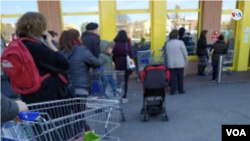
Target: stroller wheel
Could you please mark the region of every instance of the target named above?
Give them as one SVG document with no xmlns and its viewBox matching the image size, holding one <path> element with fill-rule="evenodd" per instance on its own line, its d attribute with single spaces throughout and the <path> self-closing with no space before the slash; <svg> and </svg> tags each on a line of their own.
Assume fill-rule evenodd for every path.
<svg viewBox="0 0 250 141">
<path fill-rule="evenodd" d="M 146 122 L 147 120 L 148 122 L 148 114 L 142 114 L 142 121 Z"/>
<path fill-rule="evenodd" d="M 169 121 L 169 119 L 167 115 L 168 114 L 163 114 L 162 116 L 162 120 L 165 121 Z"/>
</svg>

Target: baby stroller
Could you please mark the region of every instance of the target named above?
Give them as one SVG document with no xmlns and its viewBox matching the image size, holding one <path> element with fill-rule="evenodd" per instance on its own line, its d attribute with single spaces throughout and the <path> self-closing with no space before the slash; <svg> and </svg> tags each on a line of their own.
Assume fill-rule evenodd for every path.
<svg viewBox="0 0 250 141">
<path fill-rule="evenodd" d="M 148 120 L 148 115 L 155 115 L 162 114 L 162 118 L 164 121 L 168 121 L 168 117 L 166 113 L 165 106 L 165 94 L 167 91 L 167 86 L 168 82 L 170 79 L 170 73 L 168 69 L 165 65 L 148 65 L 142 72 L 141 77 L 141 81 L 143 84 L 143 90 L 144 88 L 143 97 L 143 107 L 141 111 L 142 118 L 143 122 Z"/>
</svg>

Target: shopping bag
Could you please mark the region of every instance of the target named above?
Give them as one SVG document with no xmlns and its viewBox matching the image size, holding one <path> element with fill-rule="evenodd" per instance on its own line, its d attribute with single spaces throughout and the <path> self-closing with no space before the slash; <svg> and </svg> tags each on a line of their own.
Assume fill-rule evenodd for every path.
<svg viewBox="0 0 250 141">
<path fill-rule="evenodd" d="M 128 70 L 132 70 L 136 68 L 135 63 L 129 56 L 128 54 L 126 57 L 127 68 Z"/>
</svg>

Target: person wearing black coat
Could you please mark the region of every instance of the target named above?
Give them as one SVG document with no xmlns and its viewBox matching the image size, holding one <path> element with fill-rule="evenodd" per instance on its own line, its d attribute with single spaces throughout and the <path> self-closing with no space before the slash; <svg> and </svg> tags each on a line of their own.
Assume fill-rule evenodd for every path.
<svg viewBox="0 0 250 141">
<path fill-rule="evenodd" d="M 25 37 L 30 38 L 37 40 L 37 42 L 24 40 L 23 42 L 29 51 L 34 60 L 36 66 L 41 77 L 47 74 L 51 75 L 43 81 L 39 90 L 36 92 L 29 94 L 21 94 L 21 98 L 24 102 L 28 103 L 33 103 L 49 101 L 64 99 L 70 98 L 72 97 L 71 93 L 68 88 L 67 84 L 59 77 L 59 74 L 66 74 L 66 72 L 69 68 L 69 64 L 67 60 L 64 56 L 59 53 L 57 49 L 53 44 L 51 35 L 46 31 L 47 27 L 47 23 L 45 17 L 39 13 L 35 12 L 28 12 L 21 17 L 18 21 L 16 27 L 16 33 L 19 38 Z M 46 41 L 43 37 L 44 34 L 46 37 Z"/>
<path fill-rule="evenodd" d="M 197 48 L 197 55 L 199 59 L 198 66 L 198 71 L 197 75 L 201 75 L 201 76 L 205 74 L 205 70 L 209 57 L 208 58 L 207 46 L 206 35 L 208 31 L 207 30 L 203 30 L 201 33 L 200 37 L 198 41 Z"/>
<path fill-rule="evenodd" d="M 219 56 L 222 55 L 226 55 L 228 51 L 227 48 L 227 46 L 224 40 L 224 36 L 223 35 L 219 35 L 219 37 L 217 41 L 215 42 L 211 48 L 212 56 L 212 62 L 213 70 L 212 81 L 215 82 L 217 78 L 218 69 L 219 61 Z"/>
<path fill-rule="evenodd" d="M 100 51 L 100 38 L 98 28 L 98 24 L 94 23 L 89 23 L 88 25 L 87 23 L 86 29 L 87 31 L 83 33 L 82 34 L 81 41 L 82 39 L 82 44 L 88 48 L 93 55 L 97 58 L 99 57 Z"/>
</svg>

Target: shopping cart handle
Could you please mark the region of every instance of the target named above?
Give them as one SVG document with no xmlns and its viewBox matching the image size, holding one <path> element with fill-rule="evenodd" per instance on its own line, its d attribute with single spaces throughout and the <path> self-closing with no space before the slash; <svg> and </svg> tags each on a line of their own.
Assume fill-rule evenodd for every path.
<svg viewBox="0 0 250 141">
<path fill-rule="evenodd" d="M 39 112 L 22 112 L 18 114 L 18 117 L 23 120 L 26 121 L 35 121 L 39 115 Z"/>
<path fill-rule="evenodd" d="M 101 71 L 104 71 L 104 67 L 100 66 L 102 67 L 99 67 L 100 72 Z"/>
</svg>

